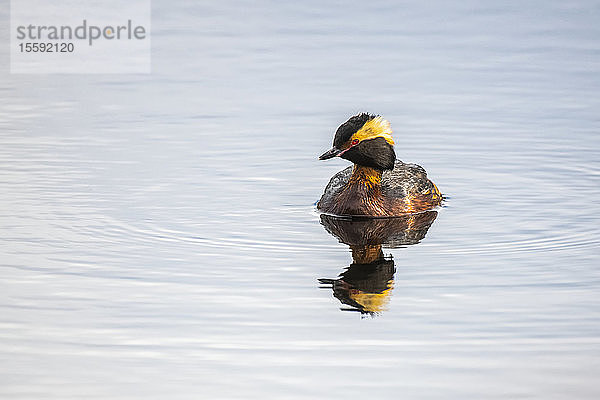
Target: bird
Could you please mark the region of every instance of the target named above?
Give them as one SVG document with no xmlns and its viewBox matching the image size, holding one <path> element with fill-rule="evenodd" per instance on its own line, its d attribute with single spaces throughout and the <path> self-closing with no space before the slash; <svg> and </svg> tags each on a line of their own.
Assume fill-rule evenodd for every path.
<svg viewBox="0 0 600 400">
<path fill-rule="evenodd" d="M 340 171 L 331 178 L 317 204 L 317 209 L 323 213 L 339 216 L 362 217 L 395 217 L 430 210 L 442 204 L 443 196 L 437 187 L 428 177 L 424 168 L 416 164 L 406 163 L 396 159 L 390 122 L 379 115 L 363 112 L 351 117 L 337 128 L 333 141 L 333 147 L 318 158 L 324 160 L 339 157 L 351 161 L 354 165 Z"/>
</svg>

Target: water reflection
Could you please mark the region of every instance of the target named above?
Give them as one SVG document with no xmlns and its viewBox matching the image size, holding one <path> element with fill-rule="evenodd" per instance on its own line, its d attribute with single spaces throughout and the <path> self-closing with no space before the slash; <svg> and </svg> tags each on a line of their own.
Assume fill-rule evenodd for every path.
<svg viewBox="0 0 600 400">
<path fill-rule="evenodd" d="M 373 316 L 386 310 L 389 302 L 393 286 L 396 269 L 392 255 L 384 255 L 382 248 L 396 248 L 415 244 L 420 242 L 425 236 L 429 228 L 437 217 L 437 211 L 430 211 L 422 213 L 409 215 L 404 217 L 383 219 L 345 219 L 321 214 L 321 223 L 330 234 L 334 236 L 341 242 L 350 246 L 353 262 L 335 279 L 323 278 L 319 279 L 322 288 L 332 289 L 334 297 L 348 307 L 341 307 L 342 311 L 354 311 Z"/>
</svg>

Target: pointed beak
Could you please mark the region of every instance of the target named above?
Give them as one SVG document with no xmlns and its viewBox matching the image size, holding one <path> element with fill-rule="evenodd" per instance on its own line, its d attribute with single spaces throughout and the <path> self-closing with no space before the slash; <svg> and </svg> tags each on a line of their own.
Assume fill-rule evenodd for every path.
<svg viewBox="0 0 600 400">
<path fill-rule="evenodd" d="M 325 160 L 330 159 L 339 155 L 343 152 L 335 147 L 331 148 L 331 149 L 319 156 L 319 160 Z"/>
</svg>

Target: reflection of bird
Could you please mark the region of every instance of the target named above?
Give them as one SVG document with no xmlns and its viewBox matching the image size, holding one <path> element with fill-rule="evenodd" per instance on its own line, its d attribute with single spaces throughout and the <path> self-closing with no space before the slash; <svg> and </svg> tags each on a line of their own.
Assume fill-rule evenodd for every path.
<svg viewBox="0 0 600 400">
<path fill-rule="evenodd" d="M 425 212 L 410 214 L 395 218 L 359 218 L 348 219 L 322 214 L 320 215 L 321 223 L 330 234 L 334 236 L 341 242 L 355 247 L 373 245 L 384 245 L 391 248 L 417 244 L 424 238 L 429 228 L 436 219 L 438 212 L 431 210 Z"/>
<path fill-rule="evenodd" d="M 355 165 L 339 172 L 332 177 L 317 205 L 318 209 L 327 213 L 338 215 L 350 215 L 379 217 L 394 216 L 427 210 L 441 204 L 442 196 L 435 184 L 428 179 L 425 170 L 416 164 L 407 164 L 396 160 L 393 144 L 392 131 L 388 121 L 379 116 L 362 113 L 352 117 L 337 129 L 332 148 L 318 158 L 324 160 L 338 156 L 352 161 Z"/>
<path fill-rule="evenodd" d="M 384 256 L 380 246 L 372 252 L 376 257 L 367 263 L 352 263 L 345 271 L 341 273 L 337 279 L 331 279 L 323 278 L 319 280 L 323 288 L 332 288 L 334 296 L 344 304 L 351 306 L 351 308 L 344 308 L 345 311 L 358 311 L 362 314 L 375 314 L 386 310 L 390 297 L 393 286 L 393 279 L 395 271 L 393 258 Z"/>
<path fill-rule="evenodd" d="M 406 215 L 402 217 L 385 219 L 377 218 L 347 219 L 321 214 L 321 222 L 326 230 L 341 242 L 349 245 L 352 253 L 353 263 L 348 267 L 335 279 L 323 278 L 319 280 L 323 288 L 329 288 L 333 290 L 334 297 L 350 307 L 342 310 L 351 311 L 358 311 L 362 314 L 375 315 L 385 310 L 390 299 L 395 271 L 394 259 L 390 256 L 383 256 L 382 245 L 389 247 L 398 247 L 416 244 L 424 238 L 429 228 L 436 218 L 438 211 L 428 211 L 421 213 Z"/>
</svg>

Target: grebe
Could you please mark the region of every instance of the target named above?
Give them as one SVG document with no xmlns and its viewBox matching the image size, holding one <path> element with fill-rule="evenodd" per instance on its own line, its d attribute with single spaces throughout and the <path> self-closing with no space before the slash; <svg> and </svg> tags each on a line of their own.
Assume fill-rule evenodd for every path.
<svg viewBox="0 0 600 400">
<path fill-rule="evenodd" d="M 396 159 L 390 123 L 381 116 L 361 113 L 350 118 L 337 129 L 333 142 L 333 147 L 318 158 L 322 161 L 336 156 L 352 161 L 354 165 L 339 172 L 332 177 L 317 205 L 318 209 L 326 213 L 343 216 L 382 217 L 391 217 L 429 210 L 441 204 L 443 197 L 434 183 L 428 179 L 425 170 L 419 165 L 405 163 Z"/>
</svg>

